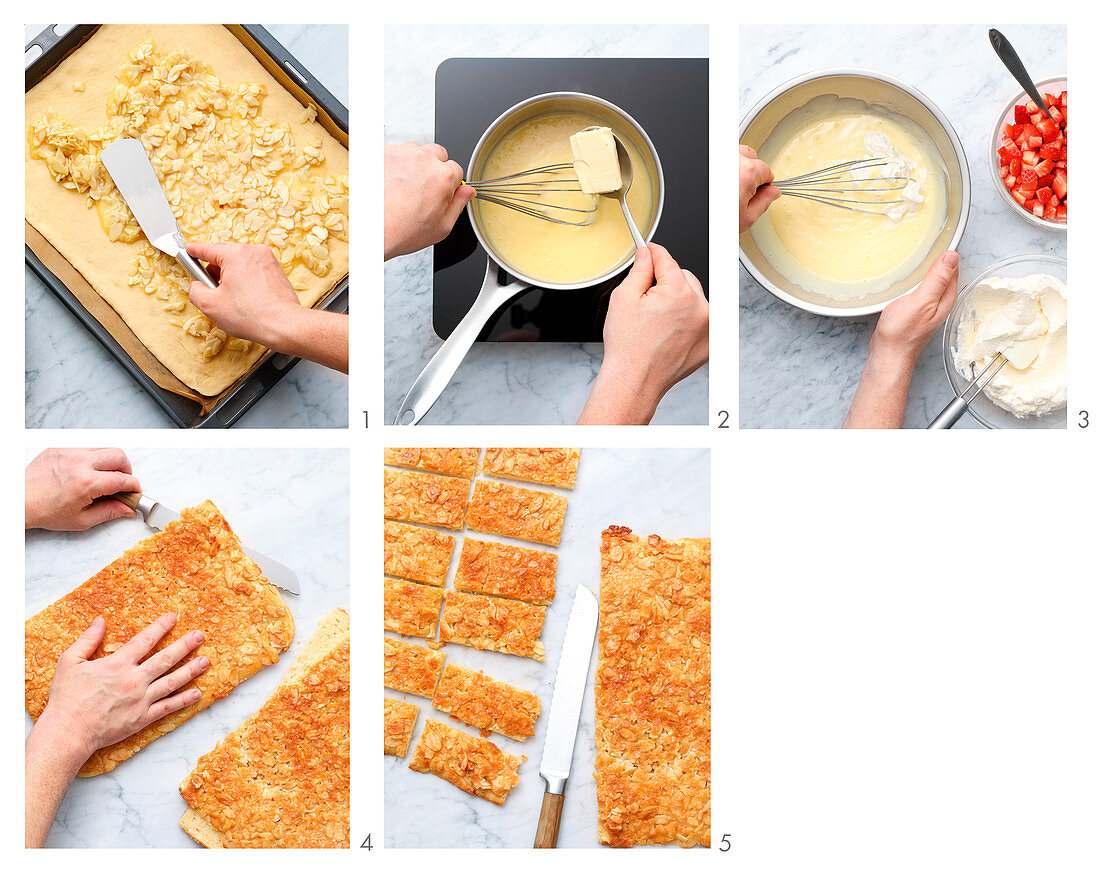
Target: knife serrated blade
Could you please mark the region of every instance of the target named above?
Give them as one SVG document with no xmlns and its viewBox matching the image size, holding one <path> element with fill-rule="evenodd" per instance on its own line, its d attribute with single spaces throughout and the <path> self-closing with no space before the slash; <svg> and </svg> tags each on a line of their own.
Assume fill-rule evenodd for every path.
<svg viewBox="0 0 1100 878">
<path fill-rule="evenodd" d="M 158 177 L 141 141 L 130 138 L 120 138 L 109 145 L 101 152 L 100 159 L 150 243 L 156 248 L 175 258 L 184 269 L 195 279 L 216 290 L 216 285 L 206 270 L 186 252 L 186 244 Z"/>
<path fill-rule="evenodd" d="M 112 496 L 137 512 L 153 530 L 161 531 L 169 523 L 179 518 L 179 513 L 147 496 L 133 492 L 121 492 Z M 242 549 L 260 568 L 264 576 L 276 587 L 297 596 L 300 592 L 299 582 L 295 572 L 285 565 L 250 547 L 242 544 Z"/>
</svg>

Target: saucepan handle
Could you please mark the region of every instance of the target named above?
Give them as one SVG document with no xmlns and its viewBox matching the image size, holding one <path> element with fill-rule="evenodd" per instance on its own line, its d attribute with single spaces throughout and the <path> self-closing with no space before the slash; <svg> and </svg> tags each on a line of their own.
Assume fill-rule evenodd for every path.
<svg viewBox="0 0 1100 878">
<path fill-rule="evenodd" d="M 435 403 L 450 382 L 472 345 L 494 314 L 518 294 L 530 288 L 529 284 L 516 281 L 500 284 L 498 266 L 489 258 L 482 288 L 470 310 L 424 368 L 410 389 L 395 418 L 394 425 L 414 425 L 419 423 Z"/>
</svg>

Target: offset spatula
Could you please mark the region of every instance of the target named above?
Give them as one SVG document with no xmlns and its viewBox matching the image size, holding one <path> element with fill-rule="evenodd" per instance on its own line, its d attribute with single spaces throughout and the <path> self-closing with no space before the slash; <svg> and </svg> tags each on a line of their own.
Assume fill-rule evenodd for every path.
<svg viewBox="0 0 1100 878">
<path fill-rule="evenodd" d="M 598 620 L 598 602 L 593 593 L 583 586 L 578 586 L 564 636 L 551 703 L 540 772 L 547 782 L 533 848 L 556 848 L 566 785 L 570 773 L 581 707 L 584 701 L 588 672 Z"/>
<path fill-rule="evenodd" d="M 140 140 L 125 138 L 114 141 L 101 154 L 101 160 L 151 244 L 159 250 L 175 258 L 191 277 L 213 289 L 217 286 L 207 271 L 186 252 L 186 243 L 154 169 Z"/>
<path fill-rule="evenodd" d="M 119 492 L 111 496 L 137 512 L 151 528 L 158 531 L 163 530 L 166 525 L 179 517 L 179 513 L 145 495 L 135 492 Z M 264 576 L 274 585 L 280 589 L 295 595 L 299 594 L 299 582 L 295 573 L 283 564 L 250 547 L 242 545 L 243 551 L 256 562 Z"/>
</svg>

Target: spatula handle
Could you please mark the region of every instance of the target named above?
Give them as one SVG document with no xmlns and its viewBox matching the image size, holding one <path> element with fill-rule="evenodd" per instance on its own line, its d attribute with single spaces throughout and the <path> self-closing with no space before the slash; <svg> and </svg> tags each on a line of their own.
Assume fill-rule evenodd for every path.
<svg viewBox="0 0 1100 878">
<path fill-rule="evenodd" d="M 564 796 L 545 791 L 533 847 L 538 848 L 555 848 L 561 819 L 564 800 Z"/>
<path fill-rule="evenodd" d="M 217 289 L 217 286 L 212 277 L 200 263 L 187 253 L 185 249 L 181 249 L 176 255 L 177 261 L 193 279 L 202 283 L 212 289 Z"/>
</svg>

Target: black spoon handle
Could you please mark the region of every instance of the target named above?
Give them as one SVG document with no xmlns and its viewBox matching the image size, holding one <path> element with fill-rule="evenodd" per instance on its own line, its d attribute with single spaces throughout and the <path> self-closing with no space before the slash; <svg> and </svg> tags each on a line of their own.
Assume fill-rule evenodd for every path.
<svg viewBox="0 0 1100 878">
<path fill-rule="evenodd" d="M 990 28 L 989 33 L 990 41 L 996 53 L 1002 62 L 1031 98 L 1048 118 L 1052 118 L 1050 112 L 1016 52 L 1008 40 L 998 30 Z"/>
</svg>

